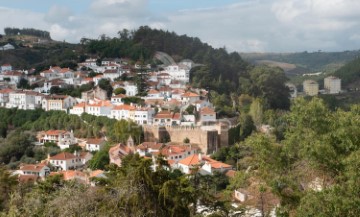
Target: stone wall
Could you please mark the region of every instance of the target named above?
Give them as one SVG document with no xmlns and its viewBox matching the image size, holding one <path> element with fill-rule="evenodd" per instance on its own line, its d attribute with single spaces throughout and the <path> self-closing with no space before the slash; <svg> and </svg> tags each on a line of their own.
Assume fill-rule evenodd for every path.
<svg viewBox="0 0 360 217">
<path fill-rule="evenodd" d="M 183 142 L 185 138 L 189 139 L 191 143 L 195 143 L 199 145 L 203 153 L 210 154 L 217 150 L 219 147 L 228 146 L 228 132 L 225 128 L 218 125 L 214 126 L 198 127 L 191 127 L 179 126 L 165 127 L 151 126 L 145 125 L 147 126 L 143 126 L 144 132 L 145 141 L 157 142 L 162 141 L 165 137 L 169 137 L 172 142 Z"/>
</svg>

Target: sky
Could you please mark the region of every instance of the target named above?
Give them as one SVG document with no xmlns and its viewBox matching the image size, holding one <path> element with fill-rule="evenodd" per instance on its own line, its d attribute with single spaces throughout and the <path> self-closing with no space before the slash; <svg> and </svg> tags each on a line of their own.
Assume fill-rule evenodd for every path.
<svg viewBox="0 0 360 217">
<path fill-rule="evenodd" d="M 0 0 L 0 33 L 5 27 L 30 28 L 35 28 L 49 31 L 53 39 L 75 43 L 84 37 L 97 39 L 102 33 L 112 37 L 117 36 L 117 32 L 125 28 L 131 30 L 136 29 L 143 24 L 155 28 L 173 31 L 180 35 L 185 34 L 192 37 L 197 37 L 214 47 L 225 47 L 228 51 L 249 52 L 274 52 L 333 51 L 356 50 L 360 49 L 360 0 Z"/>
</svg>

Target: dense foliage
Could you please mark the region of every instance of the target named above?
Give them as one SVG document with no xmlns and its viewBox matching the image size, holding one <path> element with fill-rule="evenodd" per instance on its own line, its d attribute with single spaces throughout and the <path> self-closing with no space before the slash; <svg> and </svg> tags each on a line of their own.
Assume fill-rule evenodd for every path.
<svg viewBox="0 0 360 217">
<path fill-rule="evenodd" d="M 235 188 L 244 187 L 244 180 L 252 180 L 257 179 L 264 183 L 265 187 L 270 189 L 279 200 L 280 204 L 278 211 L 279 216 L 358 216 L 360 204 L 359 196 L 360 182 L 359 166 L 360 140 L 360 105 L 353 105 L 349 111 L 344 111 L 340 109 L 334 111 L 330 110 L 322 100 L 318 98 L 306 99 L 300 98 L 295 100 L 291 107 L 291 111 L 279 117 L 284 122 L 285 128 L 284 137 L 280 140 L 271 134 L 256 133 L 246 138 L 244 142 L 239 143 L 232 147 L 222 149 L 213 155 L 214 158 L 233 164 L 246 175 L 236 178 L 230 187 Z M 235 183 L 238 178 L 238 184 Z"/>
<path fill-rule="evenodd" d="M 42 38 L 51 39 L 50 34 L 50 32 L 36 29 L 30 28 L 22 28 L 24 29 L 14 28 L 7 27 L 3 29 L 5 30 L 4 31 L 5 35 L 9 36 L 14 35 L 19 35 L 17 34 L 24 35 L 29 35 L 38 37 Z"/>
<path fill-rule="evenodd" d="M 225 209 L 226 203 L 215 200 L 216 191 L 223 189 L 224 184 L 226 185 L 227 179 L 219 174 L 215 175 L 216 179 L 211 179 L 207 176 L 196 175 L 185 175 L 177 170 L 173 171 L 168 170 L 166 162 L 159 159 L 156 164 L 157 168 L 155 172 L 151 168 L 151 160 L 142 158 L 137 155 L 129 155 L 123 159 L 121 168 L 114 165 L 109 166 L 110 171 L 107 175 L 109 179 L 99 179 L 95 180 L 99 185 L 95 188 L 90 188 L 78 183 L 62 181 L 59 176 L 51 176 L 45 181 L 41 181 L 36 185 L 24 186 L 21 188 L 15 188 L 16 180 L 12 180 L 9 174 L 0 166 L 0 180 L 5 182 L 0 182 L 1 198 L 0 216 L 124 216 L 129 217 L 133 216 L 176 217 L 195 216 L 198 204 L 206 205 L 207 209 L 203 211 L 217 210 L 218 213 L 223 213 L 228 214 L 231 210 Z"/>
<path fill-rule="evenodd" d="M 353 82 L 358 80 L 360 77 L 360 58 L 355 58 L 357 59 L 352 60 L 342 67 L 335 72 L 334 75 L 342 79 L 342 85 L 346 85 L 345 86 Z"/>
<path fill-rule="evenodd" d="M 80 117 L 76 115 L 69 115 L 61 111 L 52 111 L 46 112 L 42 110 L 24 110 L 0 108 L 0 116 L 4 117 L 0 122 L 0 128 L 1 136 L 5 138 L 10 130 L 19 129 L 29 131 L 37 131 L 55 129 L 70 130 L 74 131 L 75 136 L 88 138 L 106 136 L 113 141 L 125 141 L 130 135 L 134 138 L 136 142 L 140 142 L 141 138 L 141 128 L 133 122 L 124 120 L 119 121 L 105 117 L 99 117 L 84 113 Z"/>
</svg>

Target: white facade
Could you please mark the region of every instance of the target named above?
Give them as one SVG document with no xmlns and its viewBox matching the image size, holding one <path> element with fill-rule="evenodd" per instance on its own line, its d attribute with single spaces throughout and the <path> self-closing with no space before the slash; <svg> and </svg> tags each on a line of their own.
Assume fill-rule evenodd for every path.
<svg viewBox="0 0 360 217">
<path fill-rule="evenodd" d="M 9 101 L 9 93 L 13 92 L 12 91 L 11 89 L 2 89 L 4 90 L 0 90 L 0 105 L 1 107 L 5 107 L 6 105 Z"/>
<path fill-rule="evenodd" d="M 165 68 L 165 73 L 168 73 L 170 76 L 172 80 L 176 80 L 181 81 L 187 83 L 189 82 L 189 70 L 187 69 L 182 68 L 177 65 L 171 65 Z"/>
<path fill-rule="evenodd" d="M 99 151 L 103 148 L 105 144 L 105 140 L 101 139 L 87 139 L 86 142 L 85 148 L 86 150 L 91 152 L 95 151 Z"/>
<path fill-rule="evenodd" d="M 70 96 L 54 95 L 53 95 L 45 97 L 42 101 L 42 108 L 46 111 L 57 110 L 66 111 L 71 108 L 76 104 L 76 100 L 72 97 Z"/>
<path fill-rule="evenodd" d="M 125 82 L 125 84 L 123 88 L 126 90 L 126 95 L 129 96 L 136 96 L 134 95 L 138 94 L 138 89 L 136 85 L 132 83 Z"/>
<path fill-rule="evenodd" d="M 136 123 L 140 125 L 145 124 L 152 124 L 153 118 L 155 114 L 155 110 L 151 108 L 146 108 L 142 109 L 138 108 L 135 111 L 134 116 L 132 120 Z"/>
<path fill-rule="evenodd" d="M 72 110 L 71 108 L 69 113 L 72 114 L 76 115 L 81 116 L 82 113 L 86 112 L 85 109 L 85 103 L 80 103 L 78 104 L 74 106 L 73 106 Z"/>
<path fill-rule="evenodd" d="M 38 134 L 40 144 L 43 144 L 47 142 L 53 142 L 57 144 L 60 148 L 62 150 L 68 148 L 72 145 L 76 144 L 77 143 L 77 139 L 74 136 L 72 131 L 70 132 L 65 131 L 61 130 L 50 130 L 43 132 L 39 132 L 39 136 Z"/>
<path fill-rule="evenodd" d="M 47 166 L 43 164 L 38 164 L 34 165 L 32 164 L 28 164 L 26 165 L 21 165 L 19 170 L 20 174 L 25 175 L 34 175 L 40 177 L 45 177 L 50 174 L 50 168 Z"/>
<path fill-rule="evenodd" d="M 310 80 L 305 80 L 303 83 L 303 87 L 305 94 L 309 95 L 310 96 L 314 96 L 318 95 L 319 89 L 319 85 L 316 81 Z"/>
<path fill-rule="evenodd" d="M 30 91 L 15 91 L 10 93 L 9 94 L 9 101 L 6 105 L 7 108 L 14 108 L 16 107 L 20 109 L 28 110 L 28 109 L 32 110 L 36 108 L 40 108 L 41 106 L 41 100 L 42 100 L 44 96 L 41 94 Z"/>
<path fill-rule="evenodd" d="M 337 94 L 341 92 L 341 79 L 338 78 L 333 76 L 329 76 L 324 79 L 324 87 L 327 92 L 331 94 Z"/>
<path fill-rule="evenodd" d="M 122 94 L 118 94 L 120 95 L 112 96 L 111 99 L 111 103 L 116 104 L 114 105 L 119 105 L 123 104 L 123 103 L 122 99 L 126 97 L 126 95 Z"/>
<path fill-rule="evenodd" d="M 76 156 L 70 153 L 61 153 L 55 156 L 49 158 L 51 159 L 49 161 L 52 166 L 60 168 L 60 169 L 65 171 L 70 169 L 74 169 L 78 167 L 83 165 L 83 164 L 79 156 Z"/>
<path fill-rule="evenodd" d="M 9 64 L 5 64 L 1 66 L 1 70 L 0 71 L 3 72 L 8 71 L 12 71 L 12 66 Z"/>
</svg>

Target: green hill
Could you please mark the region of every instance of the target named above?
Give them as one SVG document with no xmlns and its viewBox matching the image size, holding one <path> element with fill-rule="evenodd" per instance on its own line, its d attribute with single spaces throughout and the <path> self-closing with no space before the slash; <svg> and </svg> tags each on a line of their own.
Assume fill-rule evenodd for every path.
<svg viewBox="0 0 360 217">
<path fill-rule="evenodd" d="M 354 50 L 356 51 L 333 52 L 312 52 L 290 53 L 241 53 L 241 56 L 246 60 L 253 63 L 266 60 L 267 61 L 274 61 L 283 63 L 292 64 L 296 65 L 296 69 L 287 70 L 285 68 L 285 71 L 291 74 L 303 74 L 303 73 L 323 71 L 324 72 L 334 72 L 340 68 L 348 62 L 360 55 L 360 50 Z M 296 73 L 294 73 L 294 70 L 299 71 Z"/>
<path fill-rule="evenodd" d="M 356 58 L 346 64 L 335 72 L 334 75 L 342 79 L 342 82 L 343 86 L 347 86 L 351 87 L 355 86 L 359 86 L 360 78 L 360 58 Z"/>
</svg>

